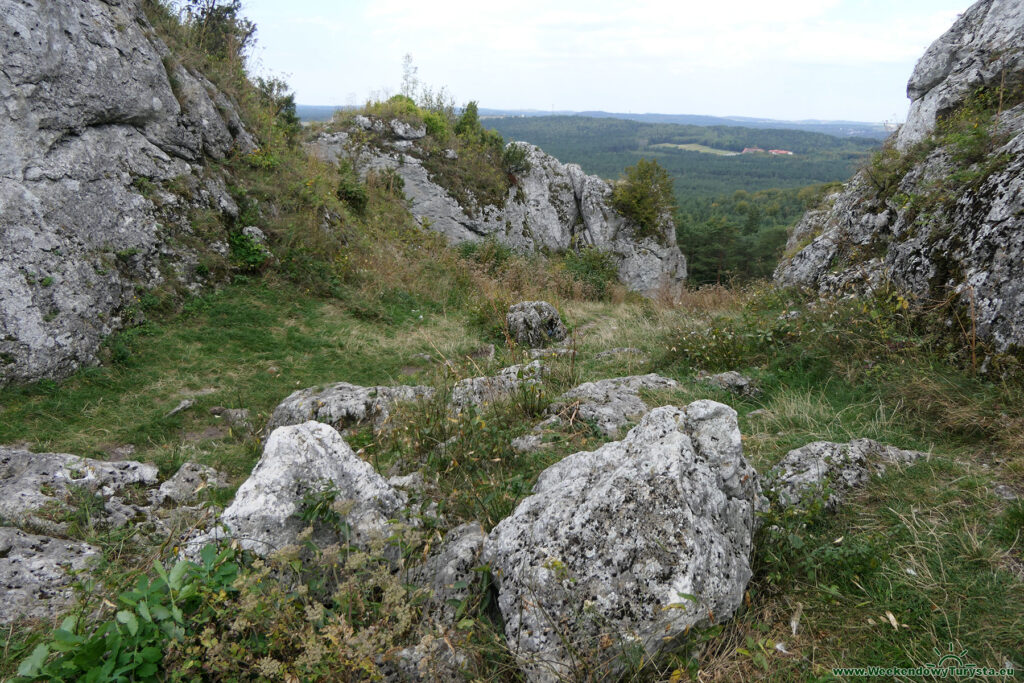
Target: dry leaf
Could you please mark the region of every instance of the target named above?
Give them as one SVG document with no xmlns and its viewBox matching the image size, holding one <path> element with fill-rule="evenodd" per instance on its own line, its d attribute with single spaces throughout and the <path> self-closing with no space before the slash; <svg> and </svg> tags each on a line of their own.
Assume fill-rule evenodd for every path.
<svg viewBox="0 0 1024 683">
<path fill-rule="evenodd" d="M 894 629 L 898 630 L 899 625 L 893 613 L 887 610 L 884 614 Z"/>
</svg>

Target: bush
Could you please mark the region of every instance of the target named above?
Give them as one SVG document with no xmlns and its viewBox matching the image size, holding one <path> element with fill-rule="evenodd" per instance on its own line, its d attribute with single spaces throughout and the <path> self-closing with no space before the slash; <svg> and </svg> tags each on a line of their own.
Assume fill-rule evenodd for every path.
<svg viewBox="0 0 1024 683">
<path fill-rule="evenodd" d="M 509 144 L 504 149 L 502 155 L 502 160 L 503 166 L 508 173 L 513 174 L 522 174 L 527 173 L 531 168 L 527 153 L 527 148 L 521 144 Z"/>
<path fill-rule="evenodd" d="M 339 182 L 337 192 L 337 197 L 348 205 L 351 210 L 359 215 L 364 215 L 368 202 L 368 194 L 366 186 L 360 179 L 357 173 L 346 160 L 339 160 L 338 166 L 339 172 Z"/>
<path fill-rule="evenodd" d="M 615 185 L 612 196 L 612 206 L 636 224 L 636 236 L 640 238 L 650 237 L 662 242 L 665 238 L 663 227 L 676 208 L 672 180 L 668 172 L 655 161 L 642 159 L 634 166 L 626 168 L 623 178 Z"/>
<path fill-rule="evenodd" d="M 618 271 L 611 254 L 599 250 L 593 247 L 589 246 L 577 251 L 568 251 L 565 256 L 565 266 L 567 271 L 577 280 L 589 286 L 598 298 L 606 298 L 609 286 L 618 281 Z"/>
</svg>

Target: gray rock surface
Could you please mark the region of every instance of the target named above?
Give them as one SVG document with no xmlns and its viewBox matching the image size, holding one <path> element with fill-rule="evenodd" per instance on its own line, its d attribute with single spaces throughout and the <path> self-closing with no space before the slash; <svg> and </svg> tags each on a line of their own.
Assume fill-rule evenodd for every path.
<svg viewBox="0 0 1024 683">
<path fill-rule="evenodd" d="M 1000 353 L 1024 346 L 1024 105 L 1009 99 L 992 129 L 993 148 L 986 159 L 973 165 L 958 160 L 957 150 L 940 145 L 921 154 L 904 175 L 890 180 L 898 186 L 881 195 L 869 169 L 858 174 L 840 193 L 827 199 L 826 207 L 807 213 L 792 234 L 784 258 L 774 273 L 780 285 L 804 287 L 830 297 L 869 293 L 889 285 L 914 305 L 945 311 L 951 330 L 959 329 L 954 312 L 960 310 L 970 315 L 972 332 Z M 1018 87 L 1024 79 L 1024 7 L 1018 1 L 982 0 L 971 7 L 945 36 L 936 41 L 918 64 L 908 91 L 913 100 L 908 122 L 892 143 L 905 151 L 934 133 L 936 117 L 950 112 L 980 86 L 998 87 L 1006 67 L 1006 86 Z M 955 177 L 977 175 L 971 183 L 955 184 Z"/>
<path fill-rule="evenodd" d="M 586 175 L 578 165 L 561 163 L 535 146 L 520 142 L 508 143 L 525 147 L 529 170 L 517 176 L 518 187 L 512 187 L 502 207 L 492 205 L 464 207 L 430 177 L 415 146 L 382 143 L 382 147 L 351 148 L 351 139 L 343 133 L 325 133 L 310 145 L 310 150 L 324 159 L 355 158 L 363 171 L 393 169 L 402 177 L 411 212 L 424 225 L 455 243 L 492 238 L 519 251 L 548 250 L 561 251 L 588 245 L 610 254 L 616 264 L 621 281 L 632 290 L 652 294 L 661 287 L 679 285 L 686 278 L 686 262 L 676 243 L 675 230 L 667 218 L 657 238 L 637 238 L 633 224 L 610 206 L 611 184 L 597 177 Z M 383 121 L 355 122 L 367 130 L 384 131 Z"/>
<path fill-rule="evenodd" d="M 906 123 L 901 128 L 896 139 L 897 146 L 904 149 L 921 140 L 931 133 L 938 118 L 949 112 L 981 84 L 997 86 L 1002 82 L 1011 87 L 1024 81 L 1024 6 L 1017 0 L 980 0 L 963 13 L 949 30 L 932 44 L 918 62 L 907 86 L 907 93 L 912 102 Z"/>
<path fill-rule="evenodd" d="M 74 595 L 70 585 L 74 577 L 72 573 L 87 570 L 91 561 L 100 559 L 100 550 L 81 542 L 36 535 L 11 527 L 0 527 L 0 625 L 8 625 L 23 617 L 33 619 L 51 619 L 70 605 Z"/>
<path fill-rule="evenodd" d="M 247 480 L 240 486 L 232 503 L 220 516 L 218 527 L 187 541 L 187 554 L 196 553 L 207 542 L 226 537 L 235 538 L 242 547 L 261 555 L 268 554 L 294 543 L 305 525 L 298 517 L 304 496 L 323 491 L 325 486 L 334 486 L 337 491 L 334 508 L 351 528 L 351 542 L 362 545 L 389 534 L 389 519 L 398 515 L 405 506 L 407 496 L 395 489 L 366 462 L 359 459 L 337 431 L 329 425 L 314 420 L 303 424 L 281 427 L 271 433 L 260 459 Z M 328 528 L 315 528 L 314 542 L 326 544 L 342 542 L 340 531 Z"/>
<path fill-rule="evenodd" d="M 564 340 L 567 335 L 567 331 L 556 308 L 546 301 L 524 301 L 511 306 L 506 316 L 506 323 L 509 334 L 514 341 L 524 347 L 531 348 L 539 348 L 547 346 L 551 343 Z"/>
<path fill-rule="evenodd" d="M 789 452 L 773 469 L 769 478 L 769 488 L 776 494 L 779 506 L 786 507 L 802 504 L 805 497 L 821 495 L 828 487 L 829 495 L 825 503 L 827 509 L 834 510 L 842 504 L 850 491 L 863 486 L 869 481 L 872 472 L 884 472 L 886 464 L 910 464 L 928 456 L 924 452 L 904 450 L 868 439 L 857 439 L 848 443 L 814 442 Z"/>
<path fill-rule="evenodd" d="M 133 484 L 156 485 L 159 472 L 155 466 L 132 461 L 105 462 L 68 454 L 46 453 L 32 453 L 25 450 L 0 446 L 0 517 L 8 523 L 35 523 L 37 519 L 35 512 L 43 507 L 63 505 L 64 498 L 73 487 L 79 487 L 108 499 L 125 487 Z"/>
<path fill-rule="evenodd" d="M 729 371 L 716 374 L 712 374 L 702 371 L 697 373 L 697 379 L 717 387 L 734 393 L 741 396 L 746 396 L 753 397 L 759 395 L 760 391 L 752 379 L 735 371 Z"/>
<path fill-rule="evenodd" d="M 173 476 L 161 484 L 156 491 L 151 492 L 150 498 L 154 504 L 158 505 L 169 501 L 173 504 L 186 504 L 194 502 L 199 496 L 202 490 L 207 489 L 223 488 L 228 486 L 228 482 L 225 476 L 216 470 L 208 466 L 190 462 L 183 464 Z"/>
<path fill-rule="evenodd" d="M 678 387 L 677 381 L 654 374 L 648 374 L 606 379 L 581 384 L 562 395 L 549 407 L 549 412 L 563 422 L 579 420 L 594 421 L 606 436 L 614 437 L 623 426 L 647 413 L 649 408 L 638 396 L 640 390 L 651 390 L 672 389 Z"/>
<path fill-rule="evenodd" d="M 546 370 L 539 360 L 535 360 L 527 364 L 518 364 L 501 369 L 496 375 L 468 378 L 460 381 L 453 387 L 449 402 L 450 406 L 457 412 L 471 406 L 480 406 L 507 399 L 522 387 L 534 385 L 540 381 Z"/>
<path fill-rule="evenodd" d="M 424 564 L 411 570 L 410 579 L 415 584 L 429 588 L 432 592 L 431 601 L 427 608 L 435 622 L 447 627 L 453 626 L 457 607 L 456 603 L 469 598 L 472 584 L 481 577 L 474 569 L 482 564 L 481 556 L 487 535 L 479 523 L 467 523 L 454 528 L 446 534 L 442 544 L 435 553 L 430 556 Z"/>
<path fill-rule="evenodd" d="M 383 666 L 384 682 L 389 683 L 430 682 L 435 683 L 451 681 L 469 680 L 463 673 L 469 661 L 468 655 L 457 645 L 459 638 L 456 634 L 427 634 L 416 645 L 405 648 L 389 656 Z"/>
<path fill-rule="evenodd" d="M 202 77 L 179 66 L 153 32 L 137 0 L 82 3 L 69 0 L 0 0 L 0 207 L 0 383 L 64 377 L 82 365 L 95 363 L 101 338 L 131 322 L 127 314 L 139 286 L 147 288 L 172 278 L 194 288 L 204 280 L 196 271 L 198 252 L 186 245 L 192 233 L 184 208 L 189 203 L 227 213 L 238 213 L 219 171 L 204 172 L 204 159 L 224 157 L 232 148 L 253 149 L 253 140 L 242 127 L 233 104 Z M 158 189 L 175 179 L 195 189 L 191 200 Z"/>
<path fill-rule="evenodd" d="M 640 645 L 651 655 L 693 627 L 728 619 L 740 605 L 749 578 L 755 508 L 760 500 L 758 476 L 744 458 L 735 410 L 711 401 L 697 401 L 684 408 L 664 407 L 650 411 L 623 441 L 608 443 L 596 451 L 573 454 L 542 473 L 531 495 L 490 532 L 483 555 L 495 575 L 508 644 L 531 681 L 553 681 L 572 676 L 573 662 L 569 647 L 579 653 L 602 651 L 599 645 L 605 639 L 617 646 Z M 601 658 L 610 660 L 616 650 L 604 650 Z"/>
<path fill-rule="evenodd" d="M 390 410 L 397 402 L 429 399 L 434 393 L 433 389 L 425 386 L 381 386 L 367 387 L 341 382 L 323 387 L 313 387 L 293 392 L 274 409 L 266 429 L 267 434 L 282 426 L 298 424 L 311 420 L 327 423 L 340 430 L 350 426 L 371 423 L 378 427 L 382 426 L 390 415 Z"/>
</svg>

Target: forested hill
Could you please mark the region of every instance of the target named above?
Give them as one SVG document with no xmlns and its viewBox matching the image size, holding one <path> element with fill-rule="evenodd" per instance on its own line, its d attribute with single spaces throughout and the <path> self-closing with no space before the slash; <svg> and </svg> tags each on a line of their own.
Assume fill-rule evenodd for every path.
<svg viewBox="0 0 1024 683">
<path fill-rule="evenodd" d="M 484 124 L 498 131 L 507 139 L 521 140 L 536 144 L 562 161 L 579 163 L 586 172 L 610 178 L 617 178 L 624 168 L 643 158 L 654 158 L 673 175 L 677 196 L 681 201 L 700 196 L 717 196 L 738 190 L 754 191 L 772 188 L 796 188 L 819 183 L 848 179 L 879 141 L 863 138 L 839 137 L 804 131 L 737 127 L 645 123 L 627 120 L 573 116 L 489 118 Z M 734 154 L 751 147 L 792 151 L 793 156 L 776 156 L 765 153 Z"/>
</svg>

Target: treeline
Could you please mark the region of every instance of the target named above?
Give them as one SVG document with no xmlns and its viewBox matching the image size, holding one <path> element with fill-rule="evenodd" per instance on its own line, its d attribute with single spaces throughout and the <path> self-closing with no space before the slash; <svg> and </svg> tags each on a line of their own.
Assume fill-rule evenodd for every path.
<svg viewBox="0 0 1024 683">
<path fill-rule="evenodd" d="M 676 216 L 678 245 L 688 259 L 689 281 L 695 285 L 726 282 L 740 282 L 752 279 L 770 277 L 783 251 L 790 227 L 797 222 L 806 210 L 816 205 L 825 193 L 837 187 L 836 182 L 795 189 L 774 189 L 749 192 L 742 190 L 717 198 L 694 197 L 680 203 Z"/>
<path fill-rule="evenodd" d="M 798 188 L 820 183 L 848 179 L 876 145 L 876 141 L 858 138 L 843 138 L 803 131 L 645 123 L 624 120 L 573 116 L 484 119 L 484 125 L 500 132 L 506 139 L 523 140 L 537 145 L 562 161 L 579 163 L 586 172 L 616 179 L 625 167 L 635 165 L 641 158 L 656 159 L 673 178 L 677 200 L 681 204 L 696 196 L 712 198 L 730 194 L 739 189 L 751 192 L 776 188 Z M 740 152 L 745 147 L 792 150 L 796 156 L 777 157 L 765 154 L 725 156 L 651 146 L 664 143 L 675 144 L 699 144 L 718 149 Z"/>
</svg>

